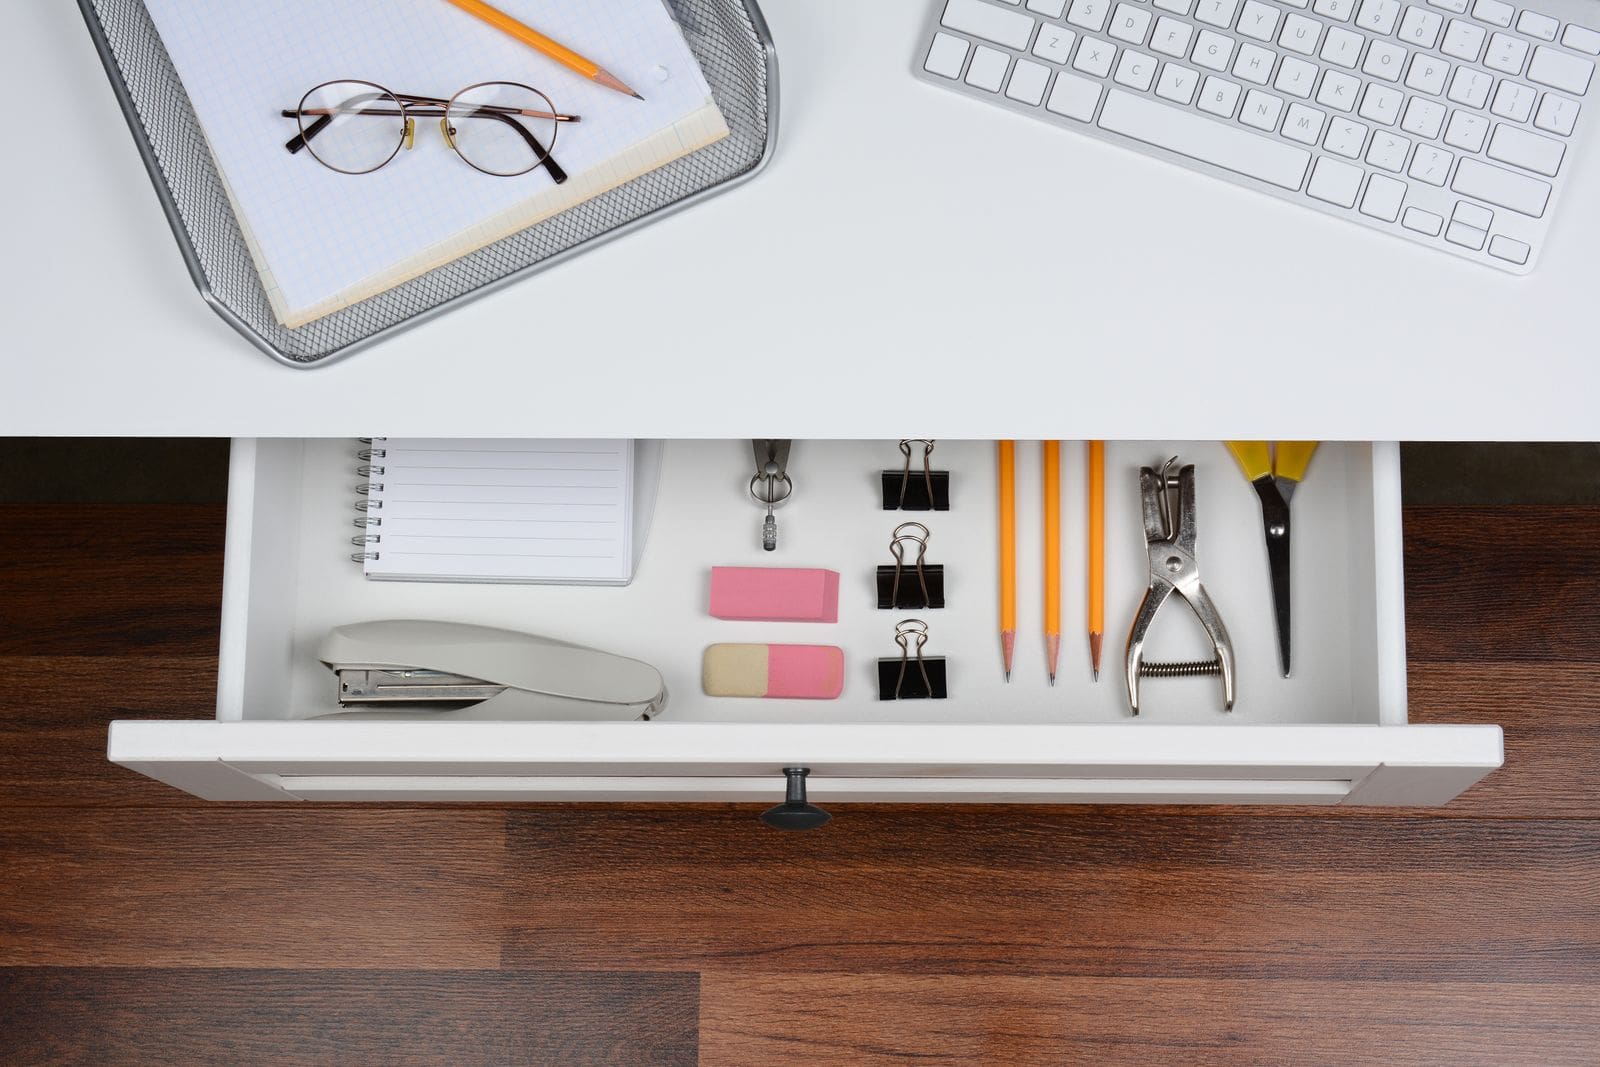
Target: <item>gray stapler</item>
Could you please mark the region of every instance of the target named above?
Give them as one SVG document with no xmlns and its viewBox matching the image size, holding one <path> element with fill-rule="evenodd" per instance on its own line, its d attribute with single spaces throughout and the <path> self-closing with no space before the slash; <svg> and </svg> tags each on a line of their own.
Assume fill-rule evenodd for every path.
<svg viewBox="0 0 1600 1067">
<path fill-rule="evenodd" d="M 583 721 L 652 719 L 667 702 L 661 673 L 644 662 L 531 634 L 467 624 L 412 620 L 361 622 L 332 629 L 319 650 L 319 658 L 336 676 L 339 711 L 329 715 L 344 718 L 393 719 L 396 712 L 426 713 L 431 717 L 495 721 Z"/>
</svg>

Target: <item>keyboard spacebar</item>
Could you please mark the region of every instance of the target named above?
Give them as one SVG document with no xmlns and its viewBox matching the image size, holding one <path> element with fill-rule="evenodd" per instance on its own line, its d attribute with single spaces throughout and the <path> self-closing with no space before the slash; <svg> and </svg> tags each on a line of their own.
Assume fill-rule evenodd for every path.
<svg viewBox="0 0 1600 1067">
<path fill-rule="evenodd" d="M 1098 122 L 1100 127 L 1170 151 L 1291 190 L 1299 190 L 1311 157 L 1310 153 L 1194 114 L 1114 89 L 1109 91 Z"/>
</svg>

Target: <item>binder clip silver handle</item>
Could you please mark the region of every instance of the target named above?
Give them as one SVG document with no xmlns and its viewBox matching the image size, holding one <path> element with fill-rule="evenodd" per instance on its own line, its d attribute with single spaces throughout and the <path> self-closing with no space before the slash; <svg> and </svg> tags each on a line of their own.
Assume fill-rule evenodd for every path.
<svg viewBox="0 0 1600 1067">
<path fill-rule="evenodd" d="M 751 439 L 755 461 L 755 472 L 749 484 L 750 496 L 766 510 L 762 528 L 763 550 L 774 551 L 777 546 L 777 527 L 774 510 L 789 499 L 793 491 L 793 482 L 787 471 L 791 439 Z"/>
</svg>

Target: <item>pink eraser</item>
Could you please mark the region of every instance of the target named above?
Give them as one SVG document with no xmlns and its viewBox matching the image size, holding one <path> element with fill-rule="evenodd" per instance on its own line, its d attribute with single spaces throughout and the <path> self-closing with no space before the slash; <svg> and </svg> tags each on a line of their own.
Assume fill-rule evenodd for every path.
<svg viewBox="0 0 1600 1067">
<path fill-rule="evenodd" d="M 838 619 L 839 573 L 831 570 L 798 568 L 732 567 L 712 567 L 709 612 L 714 617 L 729 620 L 750 621 L 835 623 Z"/>
<path fill-rule="evenodd" d="M 703 688 L 707 695 L 799 699 L 834 699 L 840 696 L 844 682 L 844 661 L 842 649 L 832 646 L 767 644 L 717 644 L 706 648 L 703 663 Z"/>
</svg>

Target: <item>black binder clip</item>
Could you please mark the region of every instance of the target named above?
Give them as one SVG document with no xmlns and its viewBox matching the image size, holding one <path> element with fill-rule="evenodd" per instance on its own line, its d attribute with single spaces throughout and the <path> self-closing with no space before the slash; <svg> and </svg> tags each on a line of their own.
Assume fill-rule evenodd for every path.
<svg viewBox="0 0 1600 1067">
<path fill-rule="evenodd" d="M 931 439 L 902 439 L 898 444 L 905 459 L 901 471 L 885 470 L 881 472 L 882 510 L 925 511 L 950 511 L 949 486 L 949 472 L 930 469 L 931 455 L 936 442 Z M 922 444 L 922 472 L 915 476 L 911 470 L 913 444 Z"/>
<path fill-rule="evenodd" d="M 945 607 L 944 565 L 927 564 L 925 560 L 930 533 L 925 525 L 914 521 L 900 524 L 893 532 L 889 548 L 895 561 L 894 565 L 879 565 L 876 572 L 878 608 L 908 610 L 941 609 Z M 916 545 L 916 556 L 909 569 L 905 558 L 908 545 Z"/>
<path fill-rule="evenodd" d="M 943 699 L 947 697 L 946 661 L 944 657 L 924 657 L 923 650 L 928 634 L 927 623 L 917 619 L 905 619 L 896 625 L 895 640 L 902 650 L 898 658 L 882 658 L 877 661 L 880 700 Z M 910 647 L 914 640 L 915 650 Z"/>
</svg>

